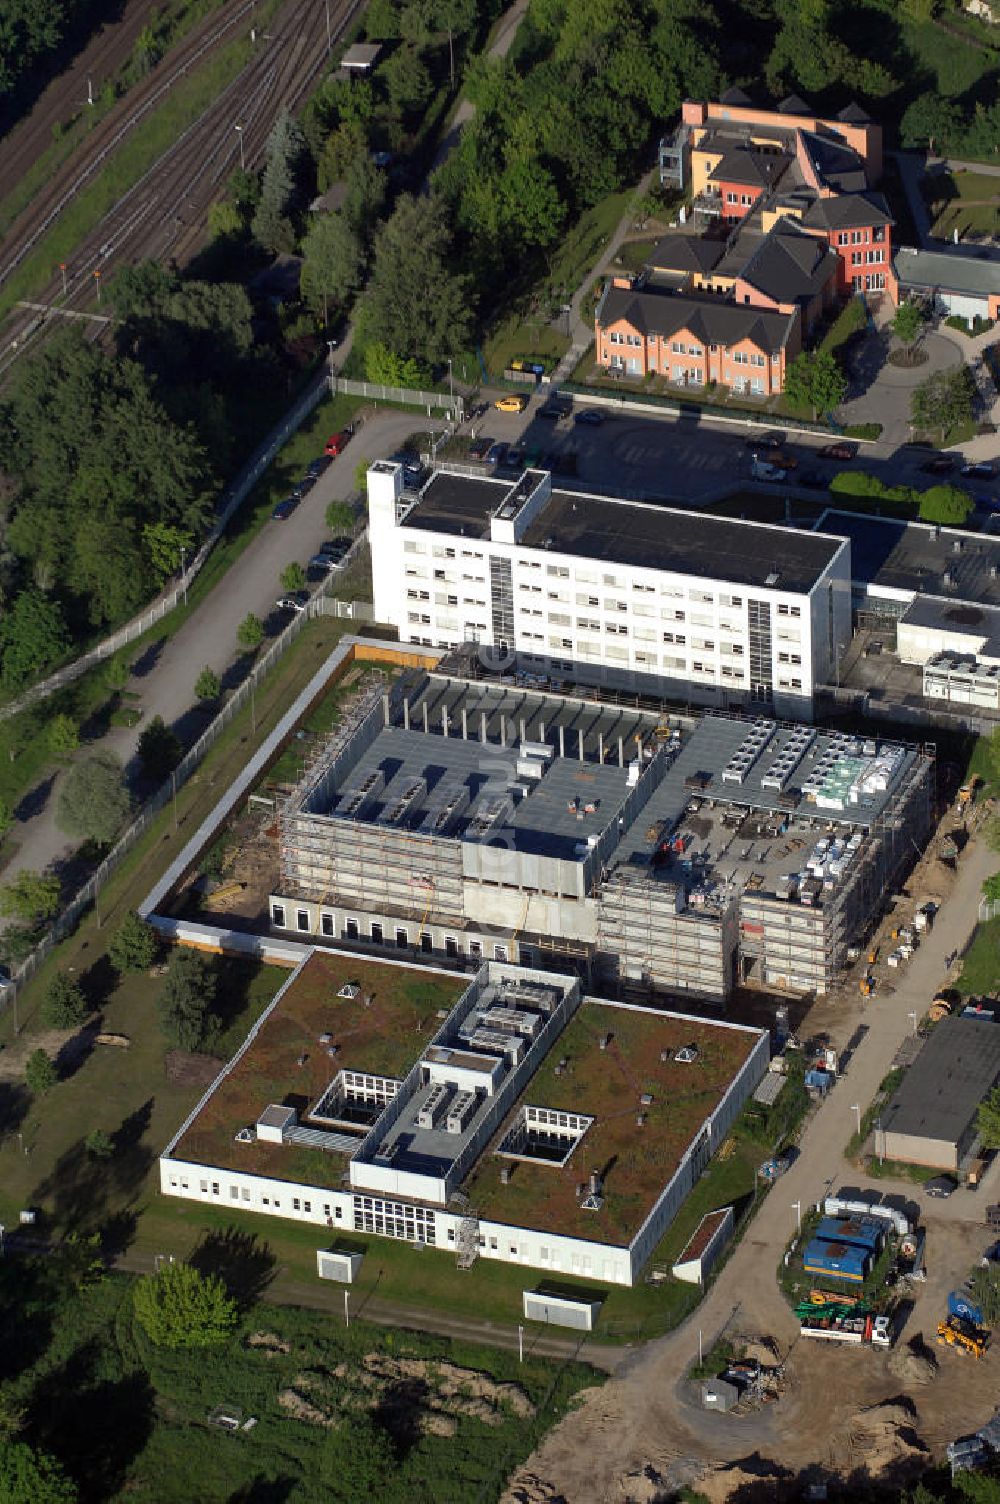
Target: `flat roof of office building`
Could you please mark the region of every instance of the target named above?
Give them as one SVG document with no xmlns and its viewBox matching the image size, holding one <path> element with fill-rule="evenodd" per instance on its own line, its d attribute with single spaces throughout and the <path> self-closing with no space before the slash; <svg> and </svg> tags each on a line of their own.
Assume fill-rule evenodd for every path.
<svg viewBox="0 0 1000 1504">
<path fill-rule="evenodd" d="M 992 1020 L 959 1016 L 944 1019 L 931 1031 L 914 1063 L 908 1069 L 896 1093 L 881 1114 L 881 1127 L 885 1132 L 958 1144 L 965 1135 L 981 1101 L 1000 1079 L 1000 1026 Z"/>
<path fill-rule="evenodd" d="M 469 984 L 469 979 L 422 967 L 395 965 L 345 953 L 313 952 L 271 1006 L 259 1028 L 218 1079 L 211 1093 L 172 1149 L 172 1158 L 225 1169 L 337 1187 L 346 1166 L 344 1157 L 295 1143 L 236 1142 L 237 1131 L 254 1125 L 271 1105 L 295 1105 L 300 1121 L 308 1125 L 308 1113 L 343 1068 L 402 1080 L 436 1029 L 438 1010 L 451 1009 Z M 337 996 L 346 983 L 359 989 L 353 999 Z"/>
<path fill-rule="evenodd" d="M 621 1007 L 587 998 L 555 1042 L 462 1187 L 481 1218 L 624 1247 L 634 1238 L 708 1117 L 716 1110 L 762 1035 L 759 1030 L 717 1023 L 642 1007 Z M 563 1166 L 535 1160 L 498 1158 L 496 1151 L 526 1105 L 581 1114 L 594 1118 Z M 577 1190 L 596 1166 L 602 1174 L 600 1210 L 584 1208 Z M 695 1045 L 696 1057 L 685 1064 L 674 1059 L 680 1048 Z M 501 1182 L 501 1166 L 514 1166 L 508 1183 Z"/>
<path fill-rule="evenodd" d="M 800 532 L 776 526 L 588 494 L 554 490 L 520 538 L 523 548 L 546 549 L 630 566 L 716 579 L 755 588 L 771 588 L 794 593 L 808 593 L 842 547 L 841 538 L 816 532 Z M 489 537 L 490 519 L 513 483 L 437 470 L 406 517 L 404 525 L 481 539 Z"/>
<path fill-rule="evenodd" d="M 828 508 L 815 523 L 815 530 L 850 538 L 853 580 L 876 591 L 880 589 L 919 593 L 987 606 L 1000 606 L 1000 538 L 926 524 L 866 516 Z"/>
</svg>

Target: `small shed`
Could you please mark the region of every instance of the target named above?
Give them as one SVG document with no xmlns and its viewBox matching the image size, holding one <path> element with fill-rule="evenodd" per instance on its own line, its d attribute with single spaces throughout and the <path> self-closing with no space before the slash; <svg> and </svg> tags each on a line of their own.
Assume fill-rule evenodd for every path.
<svg viewBox="0 0 1000 1504">
<path fill-rule="evenodd" d="M 736 1385 L 722 1378 L 716 1378 L 703 1382 L 701 1390 L 703 1408 L 727 1413 L 739 1403 L 740 1391 Z"/>
<path fill-rule="evenodd" d="M 734 1213 L 731 1205 L 706 1213 L 672 1267 L 672 1274 L 679 1280 L 694 1284 L 702 1284 L 731 1237 L 734 1225 Z"/>
<path fill-rule="evenodd" d="M 345 1284 L 353 1284 L 357 1278 L 363 1261 L 363 1253 L 347 1249 L 317 1249 L 317 1273 L 319 1278 L 336 1281 Z"/>
<path fill-rule="evenodd" d="M 557 1293 L 542 1288 L 534 1291 L 523 1290 L 523 1312 L 525 1319 L 573 1328 L 577 1330 L 592 1331 L 603 1302 L 602 1298 L 588 1292 L 577 1297 L 571 1296 L 564 1291 Z"/>
<path fill-rule="evenodd" d="M 353 75 L 359 76 L 369 74 L 376 64 L 381 53 L 381 45 L 376 43 L 353 43 L 346 51 L 340 61 L 340 67 Z"/>
</svg>

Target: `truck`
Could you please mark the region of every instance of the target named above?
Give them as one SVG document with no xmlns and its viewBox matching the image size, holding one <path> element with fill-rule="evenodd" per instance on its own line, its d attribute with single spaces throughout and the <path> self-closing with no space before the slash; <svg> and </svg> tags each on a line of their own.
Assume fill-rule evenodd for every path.
<svg viewBox="0 0 1000 1504">
<path fill-rule="evenodd" d="M 797 1308 L 802 1336 L 819 1340 L 859 1346 L 867 1344 L 887 1348 L 891 1346 L 892 1335 L 891 1318 L 886 1315 L 873 1315 L 863 1307 L 847 1308 L 834 1301 L 828 1306 L 801 1306 Z"/>
</svg>

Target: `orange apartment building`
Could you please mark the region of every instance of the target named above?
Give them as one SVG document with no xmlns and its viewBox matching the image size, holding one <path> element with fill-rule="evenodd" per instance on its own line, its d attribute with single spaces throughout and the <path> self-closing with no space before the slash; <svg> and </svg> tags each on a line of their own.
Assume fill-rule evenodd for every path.
<svg viewBox="0 0 1000 1504">
<path fill-rule="evenodd" d="M 858 106 L 850 106 L 834 119 L 818 117 L 795 95 L 773 109 L 757 109 L 741 91 L 731 90 L 717 103 L 686 101 L 675 137 L 660 147 L 661 179 L 691 189 L 694 222 L 706 232 L 666 235 L 637 279 L 617 278 L 604 290 L 595 318 L 596 360 L 602 367 L 633 377 L 655 373 L 678 386 L 699 386 L 711 381 L 749 395 L 766 396 L 782 391 L 788 362 L 801 350 L 803 338 L 839 300 L 854 293 L 898 296 L 892 249 L 892 216 L 882 195 L 871 188 L 882 172 L 882 131 Z"/>
</svg>

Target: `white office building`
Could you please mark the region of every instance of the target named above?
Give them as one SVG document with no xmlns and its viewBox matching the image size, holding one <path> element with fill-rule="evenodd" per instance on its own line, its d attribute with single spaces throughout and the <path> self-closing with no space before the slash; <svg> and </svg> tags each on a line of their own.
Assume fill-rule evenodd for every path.
<svg viewBox="0 0 1000 1504">
<path fill-rule="evenodd" d="M 419 492 L 407 490 L 402 465 L 378 460 L 367 472 L 375 618 L 396 627 L 402 641 L 444 648 L 479 643 L 494 664 L 571 682 L 632 689 L 705 706 L 769 706 L 781 717 L 811 719 L 815 685 L 830 681 L 851 634 L 850 547 L 843 538 L 556 489 L 548 472 L 530 469 L 514 482 L 438 466 Z"/>
</svg>

